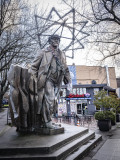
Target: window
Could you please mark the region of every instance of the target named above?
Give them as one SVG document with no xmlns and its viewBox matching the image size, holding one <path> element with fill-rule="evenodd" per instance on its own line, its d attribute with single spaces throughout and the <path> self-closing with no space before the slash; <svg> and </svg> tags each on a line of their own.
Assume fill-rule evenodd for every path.
<svg viewBox="0 0 120 160">
<path fill-rule="evenodd" d="M 73 88 L 72 93 L 76 95 L 76 88 Z"/>
<path fill-rule="evenodd" d="M 86 88 L 73 88 L 72 90 L 72 94 L 77 95 L 75 94 L 81 95 L 82 94 L 86 94 Z"/>
<path fill-rule="evenodd" d="M 80 88 L 80 94 L 86 94 L 86 88 Z"/>
<path fill-rule="evenodd" d="M 94 95 L 96 95 L 98 93 L 99 89 L 100 88 L 94 88 Z"/>
<path fill-rule="evenodd" d="M 77 93 L 79 96 L 80 92 L 80 88 L 77 88 Z"/>
</svg>

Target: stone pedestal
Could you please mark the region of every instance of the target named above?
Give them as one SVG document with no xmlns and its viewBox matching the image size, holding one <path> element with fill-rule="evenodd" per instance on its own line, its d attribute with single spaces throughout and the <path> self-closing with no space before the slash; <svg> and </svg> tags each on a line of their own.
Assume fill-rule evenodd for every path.
<svg viewBox="0 0 120 160">
<path fill-rule="evenodd" d="M 29 134 L 28 135 L 24 134 L 23 135 L 18 132 L 15 131 L 16 127 L 13 127 L 6 132 L 3 136 L 0 136 L 0 160 L 20 160 L 24 159 L 33 160 L 39 159 L 40 160 L 61 160 L 66 158 L 66 156 L 68 160 L 72 160 L 77 159 L 75 158 L 81 159 L 86 152 L 96 145 L 96 142 L 100 140 L 102 136 L 96 136 L 94 132 L 90 131 L 86 128 L 69 125 L 62 124 L 63 128 L 55 129 L 57 130 L 52 129 L 42 130 L 42 134 L 44 131 L 44 134 L 46 133 L 48 135 Z M 64 129 L 64 134 L 59 132 L 62 132 Z M 57 132 L 61 133 L 60 134 L 56 134 Z"/>
<path fill-rule="evenodd" d="M 54 129 L 44 128 L 40 128 L 35 130 L 35 133 L 39 135 L 54 135 L 62 133 L 64 133 L 64 128 L 63 127 L 55 126 L 55 128 Z"/>
</svg>

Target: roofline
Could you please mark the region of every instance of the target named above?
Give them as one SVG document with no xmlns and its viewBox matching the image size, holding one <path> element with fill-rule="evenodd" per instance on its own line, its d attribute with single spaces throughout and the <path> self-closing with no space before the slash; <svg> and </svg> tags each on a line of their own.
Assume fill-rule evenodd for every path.
<svg viewBox="0 0 120 160">
<path fill-rule="evenodd" d="M 77 87 L 82 88 L 92 88 L 90 87 L 95 88 L 99 88 L 97 87 L 101 88 L 105 88 L 104 87 L 108 85 L 106 84 L 85 84 L 81 85 L 83 84 L 79 84 L 77 85 L 73 85 L 73 88 L 79 88 Z M 67 88 L 67 86 L 66 85 L 62 85 L 62 88 Z M 111 89 L 112 89 L 112 88 L 111 87 Z"/>
<path fill-rule="evenodd" d="M 78 66 L 85 67 L 83 66 L 88 67 L 99 67 L 104 68 L 106 66 L 92 66 L 94 65 L 90 66 L 84 65 L 78 65 L 74 64 L 72 65 L 66 65 L 69 66 Z M 107 68 L 116 68 L 114 67 L 108 66 L 110 67 Z"/>
</svg>

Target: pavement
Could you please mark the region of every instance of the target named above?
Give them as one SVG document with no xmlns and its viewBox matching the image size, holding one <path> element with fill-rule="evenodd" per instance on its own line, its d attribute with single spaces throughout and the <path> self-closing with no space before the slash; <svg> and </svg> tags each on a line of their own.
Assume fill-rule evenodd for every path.
<svg viewBox="0 0 120 160">
<path fill-rule="evenodd" d="M 9 120 L 7 120 L 7 116 L 8 108 L 6 108 L 2 109 L 2 111 L 0 113 L 0 136 L 2 136 L 7 130 L 11 128 L 11 127 L 9 124 L 8 126 Z"/>
<path fill-rule="evenodd" d="M 89 123 L 89 127 L 86 125 L 85 127 L 89 128 L 91 130 L 95 131 L 95 133 L 102 135 L 102 141 L 90 152 L 82 159 L 84 160 L 120 160 L 120 122 L 113 126 L 112 127 L 110 131 L 105 131 L 107 132 L 100 131 L 98 127 L 97 126 L 97 121 L 93 121 L 90 125 Z"/>
<path fill-rule="evenodd" d="M 82 122 L 81 121 L 80 126 L 87 128 L 88 128 L 93 131 L 95 131 L 95 133 L 103 135 L 102 136 L 102 141 L 98 143 L 98 145 L 87 154 L 82 160 L 120 160 L 120 123 L 118 123 L 114 126 L 111 127 L 113 128 L 109 131 L 105 132 L 100 131 L 98 127 L 97 128 L 97 123 L 95 119 L 90 120 L 92 121 L 86 122 Z M 5 108 L 4 111 L 0 112 L 0 136 L 1 136 L 7 132 L 11 127 L 12 126 L 8 125 L 9 123 L 9 119 L 7 122 L 7 108 Z M 72 124 L 71 124 L 69 125 L 74 125 Z"/>
</svg>

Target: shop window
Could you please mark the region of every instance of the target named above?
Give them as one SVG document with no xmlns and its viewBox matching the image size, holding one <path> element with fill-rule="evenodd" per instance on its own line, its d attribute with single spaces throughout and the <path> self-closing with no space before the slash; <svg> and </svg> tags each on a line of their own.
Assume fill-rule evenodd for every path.
<svg viewBox="0 0 120 160">
<path fill-rule="evenodd" d="M 86 94 L 86 88 L 80 88 L 80 94 Z"/>
<path fill-rule="evenodd" d="M 77 95 L 75 94 L 81 95 L 82 94 L 86 94 L 86 88 L 73 88 L 72 90 L 72 94 Z"/>
<path fill-rule="evenodd" d="M 94 95 L 96 95 L 98 93 L 99 89 L 100 88 L 94 88 Z"/>
<path fill-rule="evenodd" d="M 80 92 L 80 88 L 77 88 L 77 93 L 79 96 Z"/>
<path fill-rule="evenodd" d="M 83 88 L 83 94 L 86 94 L 86 88 Z"/>
<path fill-rule="evenodd" d="M 82 114 L 81 105 L 82 104 L 77 104 L 77 114 Z"/>
<path fill-rule="evenodd" d="M 72 93 L 76 95 L 76 88 L 73 88 Z"/>
</svg>

